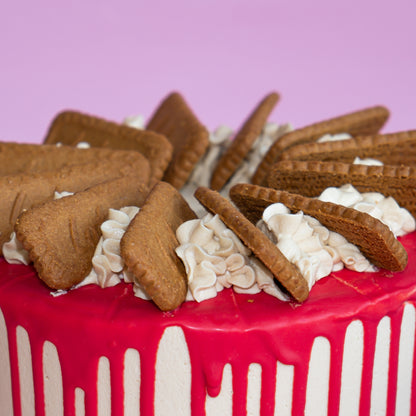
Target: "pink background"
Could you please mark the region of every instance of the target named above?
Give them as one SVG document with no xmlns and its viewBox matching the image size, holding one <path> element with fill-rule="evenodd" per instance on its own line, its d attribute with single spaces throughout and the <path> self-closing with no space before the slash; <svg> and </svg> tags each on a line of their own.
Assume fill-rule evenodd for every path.
<svg viewBox="0 0 416 416">
<path fill-rule="evenodd" d="M 52 117 L 63 109 L 77 109 L 117 121 L 128 115 L 140 113 L 148 117 L 162 98 L 172 90 L 181 91 L 201 120 L 211 129 L 223 122 L 236 129 L 256 103 L 269 91 L 277 90 L 282 98 L 270 119 L 280 122 L 290 121 L 297 127 L 346 112 L 377 104 L 385 104 L 393 114 L 384 131 L 389 132 L 416 128 L 416 30 L 415 26 L 416 2 L 412 0 L 378 1 L 374 0 L 304 0 L 175 0 L 167 1 L 89 0 L 4 1 L 0 9 L 0 140 L 30 142 L 41 142 Z"/>
</svg>

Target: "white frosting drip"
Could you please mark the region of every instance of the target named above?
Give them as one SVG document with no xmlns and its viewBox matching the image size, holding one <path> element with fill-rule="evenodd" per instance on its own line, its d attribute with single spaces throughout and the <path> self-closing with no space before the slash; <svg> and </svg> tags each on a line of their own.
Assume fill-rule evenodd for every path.
<svg viewBox="0 0 416 416">
<path fill-rule="evenodd" d="M 213 297 L 225 287 L 232 287 L 237 292 L 254 294 L 262 290 L 283 300 L 287 300 L 287 298 L 274 283 L 272 274 L 253 257 L 250 251 L 232 231 L 227 228 L 217 215 L 206 214 L 202 219 L 191 220 L 184 223 L 178 228 L 176 234 L 180 245 L 175 251 L 184 263 L 188 279 L 188 300 L 193 299 L 199 302 Z"/>
<path fill-rule="evenodd" d="M 360 252 L 358 248 L 347 241 L 344 237 L 329 230 L 315 219 L 300 212 L 291 214 L 289 209 L 282 204 L 271 204 L 264 212 L 259 227 L 270 236 L 280 250 L 290 262 L 296 265 L 311 288 L 316 281 L 344 267 L 357 271 L 372 271 L 376 270 Z M 265 230 L 265 225 L 269 231 Z"/>
<path fill-rule="evenodd" d="M 405 235 L 416 230 L 416 224 L 415 220 L 408 210 L 399 206 L 395 200 L 391 197 L 385 197 L 380 193 L 372 192 L 360 194 L 352 185 L 348 184 L 339 188 L 331 187 L 326 189 L 318 198 L 323 201 L 332 202 L 364 212 L 378 219 L 388 226 L 392 232 L 396 237 Z"/>
</svg>

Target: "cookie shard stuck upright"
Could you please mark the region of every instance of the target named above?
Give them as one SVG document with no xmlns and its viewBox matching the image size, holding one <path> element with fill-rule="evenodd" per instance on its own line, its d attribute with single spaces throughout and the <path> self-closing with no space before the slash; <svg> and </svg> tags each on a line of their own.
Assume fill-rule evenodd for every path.
<svg viewBox="0 0 416 416">
<path fill-rule="evenodd" d="M 289 262 L 276 245 L 259 229 L 253 224 L 229 201 L 220 195 L 218 192 L 205 187 L 199 187 L 195 193 L 195 197 L 211 212 L 218 215 L 220 218 L 242 241 L 267 268 L 284 288 L 296 301 L 301 302 L 305 301 L 309 294 L 309 288 L 306 280 L 295 265 Z"/>
<path fill-rule="evenodd" d="M 179 245 L 176 235 L 176 229 L 185 221 L 196 219 L 196 216 L 183 198 L 175 188 L 166 182 L 160 182 L 154 186 L 144 204 L 127 229 L 121 241 L 121 255 L 128 269 L 147 294 L 162 311 L 168 311 L 176 309 L 185 300 L 187 292 L 187 278 L 183 264 L 176 254 L 175 250 Z"/>
<path fill-rule="evenodd" d="M 204 154 L 209 145 L 209 133 L 205 126 L 201 123 L 189 106 L 181 94 L 177 92 L 173 92 L 166 97 L 157 108 L 147 124 L 146 129 L 152 131 L 165 135 L 173 147 L 173 152 L 172 159 L 163 177 L 163 181 L 167 182 L 179 190 L 185 184 L 192 171 L 197 163 Z"/>
<path fill-rule="evenodd" d="M 305 214 L 313 217 L 330 230 L 338 233 L 345 237 L 349 242 L 357 246 L 366 258 L 370 260 L 375 266 L 393 271 L 401 271 L 405 269 L 408 260 L 407 252 L 388 227 L 379 220 L 364 212 L 329 202 L 324 202 L 317 199 L 305 197 L 301 195 L 250 184 L 237 184 L 230 191 L 230 197 L 239 209 L 254 223 L 261 219 L 263 212 L 269 205 L 276 203 L 282 203 L 294 213 L 301 211 Z"/>
<path fill-rule="evenodd" d="M 270 114 L 279 100 L 279 96 L 275 91 L 266 95 L 258 104 L 243 124 L 230 144 L 218 161 L 213 171 L 210 183 L 210 188 L 219 192 L 225 186 L 251 149 L 254 143 L 262 131 Z"/>
<path fill-rule="evenodd" d="M 125 206 L 142 206 L 148 191 L 147 184 L 140 183 L 135 176 L 127 176 L 96 185 L 84 191 L 59 199 L 47 202 L 24 212 L 19 216 L 15 225 L 15 230 L 17 238 L 28 252 L 31 260 L 40 278 L 52 289 L 67 290 L 79 283 L 88 275 L 92 266 L 91 261 L 101 234 L 100 229 L 101 224 L 107 217 L 109 208 L 119 209 Z"/>
</svg>

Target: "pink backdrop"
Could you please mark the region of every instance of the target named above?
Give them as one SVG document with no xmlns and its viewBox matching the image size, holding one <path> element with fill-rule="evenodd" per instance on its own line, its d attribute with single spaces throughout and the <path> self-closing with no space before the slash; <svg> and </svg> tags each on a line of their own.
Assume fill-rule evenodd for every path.
<svg viewBox="0 0 416 416">
<path fill-rule="evenodd" d="M 161 98 L 173 89 L 181 91 L 204 123 L 211 129 L 221 122 L 236 128 L 261 97 L 272 89 L 278 91 L 282 98 L 271 118 L 281 122 L 290 121 L 298 127 L 341 113 L 376 104 L 385 104 L 393 113 L 384 131 L 395 131 L 416 128 L 416 29 L 414 24 L 416 2 L 412 0 L 381 1 L 357 0 L 340 1 L 328 0 L 301 1 L 297 0 L 173 0 L 169 1 L 99 0 L 74 0 L 67 2 L 52 0 L 4 2 L 0 11 L 0 140 L 32 142 L 41 142 L 51 119 L 57 112 L 68 108 L 81 110 L 113 120 L 121 120 L 124 116 L 139 113 L 149 116 Z"/>
</svg>

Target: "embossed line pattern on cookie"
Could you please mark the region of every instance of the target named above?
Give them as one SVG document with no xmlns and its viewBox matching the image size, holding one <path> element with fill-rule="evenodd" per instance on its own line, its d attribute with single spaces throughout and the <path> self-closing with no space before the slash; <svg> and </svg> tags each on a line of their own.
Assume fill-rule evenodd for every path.
<svg viewBox="0 0 416 416">
<path fill-rule="evenodd" d="M 274 92 L 267 95 L 257 106 L 241 127 L 237 134 L 217 163 L 216 167 L 214 168 L 210 184 L 210 187 L 215 190 L 221 190 L 242 162 L 251 148 L 257 138 L 260 134 L 269 116 L 279 99 L 279 95 Z"/>
<path fill-rule="evenodd" d="M 389 110 L 382 106 L 376 106 L 365 109 L 309 125 L 303 128 L 292 131 L 283 136 L 273 144 L 259 165 L 252 179 L 252 183 L 259 185 L 265 184 L 265 179 L 270 168 L 276 161 L 282 151 L 296 144 L 300 144 L 314 142 L 319 138 L 326 134 L 347 133 L 353 136 L 362 135 L 370 135 L 378 133 L 389 117 Z"/>
<path fill-rule="evenodd" d="M 195 196 L 211 213 L 218 214 L 221 219 L 243 242 L 254 254 L 272 273 L 275 277 L 292 296 L 296 300 L 300 302 L 305 301 L 309 294 L 308 284 L 299 271 L 296 266 L 289 262 L 277 247 L 271 241 L 267 236 L 254 225 L 226 199 L 217 192 L 204 187 L 200 187 L 195 191 Z"/>
<path fill-rule="evenodd" d="M 151 131 L 141 130 L 93 116 L 74 111 L 64 111 L 57 115 L 52 122 L 48 132 L 44 141 L 45 144 L 52 144 L 61 143 L 67 145 L 74 146 L 81 142 L 87 142 L 93 147 L 98 147 L 122 150 L 137 151 L 144 155 L 149 161 L 152 173 L 152 181 L 156 181 L 161 179 L 172 157 L 172 146 L 166 137 Z"/>
<path fill-rule="evenodd" d="M 378 267 L 394 271 L 401 271 L 407 266 L 407 253 L 400 242 L 396 239 L 388 227 L 380 221 L 366 213 L 332 203 L 309 198 L 296 194 L 249 184 L 237 184 L 230 191 L 230 197 L 236 205 L 254 224 L 260 219 L 265 208 L 274 203 L 282 203 L 294 213 L 301 211 L 305 214 L 314 217 L 327 228 L 342 235 L 350 242 L 358 247 L 365 257 Z"/>
<path fill-rule="evenodd" d="M 408 166 L 393 166 L 389 165 L 377 166 L 356 165 L 337 162 L 303 161 L 282 161 L 276 163 L 272 168 L 267 181 L 269 187 L 311 197 L 317 197 L 327 188 L 332 186 L 337 187 L 347 184 L 351 184 L 360 192 L 381 192 L 385 197 L 392 196 L 399 205 L 407 209 L 412 215 L 416 216 L 416 169 Z"/>
<path fill-rule="evenodd" d="M 146 128 L 166 136 L 173 147 L 173 154 L 172 159 L 164 175 L 163 180 L 173 185 L 175 188 L 180 189 L 186 182 L 196 164 L 204 154 L 209 144 L 209 132 L 201 122 L 197 118 L 180 93 L 174 92 L 163 100 L 148 123 Z"/>
<path fill-rule="evenodd" d="M 183 198 L 175 188 L 166 182 L 159 182 L 151 191 L 144 205 L 132 221 L 129 226 L 121 241 L 121 254 L 129 271 L 133 273 L 136 279 L 142 286 L 147 294 L 162 311 L 168 311 L 177 308 L 185 299 L 187 291 L 187 279 L 183 263 L 176 254 L 175 250 L 179 245 L 176 235 L 176 230 L 183 222 L 197 218 Z"/>
<path fill-rule="evenodd" d="M 407 131 L 403 132 L 393 133 L 383 135 L 359 136 L 345 140 L 333 141 L 318 143 L 316 142 L 293 146 L 281 153 L 278 160 L 308 160 L 335 161 L 348 163 L 352 163 L 356 157 L 362 158 L 371 158 L 376 159 L 388 165 L 403 165 L 414 166 L 416 162 L 416 131 Z"/>
</svg>

